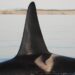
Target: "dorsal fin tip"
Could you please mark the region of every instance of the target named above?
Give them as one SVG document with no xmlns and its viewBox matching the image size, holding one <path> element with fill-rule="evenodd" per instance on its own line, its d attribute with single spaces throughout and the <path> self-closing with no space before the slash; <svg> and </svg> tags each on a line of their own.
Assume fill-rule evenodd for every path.
<svg viewBox="0 0 75 75">
<path fill-rule="evenodd" d="M 29 6 L 35 5 L 35 3 L 36 2 L 32 1 Z"/>
</svg>

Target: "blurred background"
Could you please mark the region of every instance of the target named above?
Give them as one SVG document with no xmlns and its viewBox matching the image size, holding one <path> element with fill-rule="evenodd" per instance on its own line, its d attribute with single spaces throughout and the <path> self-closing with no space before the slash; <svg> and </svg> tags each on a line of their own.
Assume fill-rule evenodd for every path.
<svg viewBox="0 0 75 75">
<path fill-rule="evenodd" d="M 75 1 L 73 0 L 0 0 L 0 9 L 22 9 L 20 8 L 24 9 L 22 8 L 27 9 L 30 2 L 33 1 L 35 2 L 38 9 L 75 9 Z"/>
<path fill-rule="evenodd" d="M 45 30 L 46 32 L 46 28 L 48 30 L 50 30 L 50 27 L 52 32 L 54 29 L 55 28 L 55 30 L 56 32 L 49 33 L 51 34 L 50 40 L 49 38 L 48 44 L 51 45 L 47 47 L 51 48 L 51 47 L 55 48 L 55 49 L 51 49 L 53 53 L 54 51 L 54 53 L 62 55 L 62 52 L 65 56 L 67 54 L 67 50 L 65 53 L 64 49 L 65 51 L 64 46 L 66 49 L 66 47 L 70 50 L 68 57 L 69 55 L 75 57 L 75 55 L 71 54 L 70 52 L 75 53 L 74 49 L 75 45 L 75 41 L 74 36 L 75 38 L 74 34 L 75 35 L 74 29 L 71 28 L 74 28 L 75 28 L 75 20 L 74 22 L 75 18 L 75 15 L 58 15 L 60 14 L 56 15 L 46 14 L 42 15 L 42 12 L 39 16 L 39 13 L 38 16 L 42 33 L 44 33 L 43 28 L 44 27 L 48 26 L 48 29 L 46 27 Z M 10 14 L 5 15 L 3 11 L 3 14 L 0 14 L 0 58 L 1 62 L 6 60 L 9 59 L 13 58 L 17 53 L 19 49 L 21 42 L 23 30 L 25 22 L 26 14 L 21 15 L 23 14 L 18 15 L 14 14 L 12 14 L 14 15 Z M 0 0 L 0 13 L 1 11 L 10 10 L 27 10 L 28 6 L 30 3 L 30 2 L 34 1 L 36 5 L 36 8 L 42 10 L 48 10 L 46 11 L 51 10 L 73 10 L 74 12 L 75 8 L 75 1 L 73 0 Z M 73 32 L 72 34 L 70 32 L 70 35 L 68 34 L 64 32 L 63 33 L 63 29 L 64 26 L 64 30 L 67 31 L 66 29 L 69 28 L 67 29 Z M 63 35 L 63 34 L 64 33 L 65 33 L 65 36 L 65 37 L 67 41 L 65 41 L 64 37 L 61 37 L 60 36 L 64 36 Z M 62 33 L 62 34 L 60 33 L 57 31 L 59 29 L 59 32 L 61 31 L 62 28 Z M 57 27 L 60 25 L 61 26 L 62 24 L 62 27 L 59 28 Z M 57 38 L 56 40 L 55 35 L 56 36 L 55 34 L 57 33 Z M 57 48 L 60 47 L 57 51 L 56 52 L 56 48 Z M 74 50 L 69 49 L 68 47 L 72 48 Z M 67 39 L 68 36 L 69 38 L 72 40 Z M 66 37 L 66 34 L 69 35 L 67 36 Z M 58 39 L 60 38 L 59 42 Z M 53 28 L 53 25 L 55 27 Z M 61 35 L 59 36 L 59 34 L 61 34 Z M 69 36 L 71 35 L 71 37 L 69 37 Z M 46 39 L 45 37 L 44 39 Z M 53 40 L 54 38 L 55 40 Z M 63 49 L 63 53 L 62 51 Z M 72 27 L 71 26 L 72 24 Z M 59 50 L 60 49 L 62 50 Z"/>
</svg>

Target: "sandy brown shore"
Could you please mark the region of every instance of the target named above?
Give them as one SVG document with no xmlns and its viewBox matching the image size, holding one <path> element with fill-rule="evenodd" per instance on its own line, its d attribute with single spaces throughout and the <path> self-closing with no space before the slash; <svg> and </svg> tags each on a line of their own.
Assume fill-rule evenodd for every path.
<svg viewBox="0 0 75 75">
<path fill-rule="evenodd" d="M 75 15 L 75 9 L 73 10 L 55 10 L 57 9 L 53 10 L 50 10 L 38 9 L 37 12 L 39 15 L 59 15 L 57 14 L 62 15 Z M 0 10 L 0 14 L 13 14 L 22 15 L 26 14 L 27 10 L 25 9 L 14 9 L 10 10 Z"/>
</svg>

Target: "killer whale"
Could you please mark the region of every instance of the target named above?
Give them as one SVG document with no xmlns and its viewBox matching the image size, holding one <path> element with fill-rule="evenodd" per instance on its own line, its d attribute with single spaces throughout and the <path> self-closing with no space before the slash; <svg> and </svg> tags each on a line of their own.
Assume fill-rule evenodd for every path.
<svg viewBox="0 0 75 75">
<path fill-rule="evenodd" d="M 50 53 L 49 53 L 44 42 L 41 31 L 37 17 L 37 15 L 34 2 L 32 2 L 29 6 L 27 14 L 26 21 L 24 29 L 23 36 L 20 48 L 17 54 L 13 59 L 6 61 L 2 63 L 0 63 L 0 74 L 3 75 L 14 75 L 19 74 L 17 75 L 22 75 L 26 74 L 25 69 L 26 68 L 28 67 L 32 69 L 30 65 L 33 65 L 34 63 L 33 61 L 40 55 L 42 54 L 44 58 L 48 59 L 47 58 L 52 54 Z M 70 72 L 73 67 L 72 73 L 73 72 L 75 71 L 75 64 L 74 66 L 75 60 L 70 59 L 70 60 L 66 58 L 64 57 L 60 57 L 60 58 L 55 61 L 59 63 L 57 65 L 56 63 L 55 70 L 59 72 L 59 70 L 62 71 L 64 70 L 62 69 L 66 70 L 64 69 L 63 65 L 66 65 L 66 68 L 68 72 Z M 71 67 L 69 63 L 69 62 L 71 62 Z M 67 67 L 69 64 L 69 68 L 67 69 Z M 63 68 L 60 69 L 60 67 L 63 67 Z M 47 56 L 44 55 L 47 54 Z M 62 60 L 63 58 L 64 60 Z M 66 60 L 67 59 L 67 62 Z M 60 61 L 57 61 L 58 60 Z M 65 61 L 65 64 L 64 63 Z"/>
<path fill-rule="evenodd" d="M 22 71 L 25 75 L 24 69 L 25 69 L 27 65 L 34 65 L 34 61 L 38 56 L 42 54 L 45 58 L 46 57 L 45 59 L 49 56 L 50 56 L 50 53 L 48 52 L 43 39 L 41 31 L 38 20 L 36 10 L 35 3 L 33 2 L 31 2 L 28 8 L 26 19 L 25 25 L 24 28 L 22 40 L 19 50 L 14 58 L 8 60 L 1 63 L 0 64 L 1 75 L 10 75 L 15 74 L 13 75 L 19 74 L 17 75 L 22 75 Z M 46 55 L 46 56 L 44 55 L 45 53 Z M 48 55 L 47 57 L 47 53 Z"/>
</svg>

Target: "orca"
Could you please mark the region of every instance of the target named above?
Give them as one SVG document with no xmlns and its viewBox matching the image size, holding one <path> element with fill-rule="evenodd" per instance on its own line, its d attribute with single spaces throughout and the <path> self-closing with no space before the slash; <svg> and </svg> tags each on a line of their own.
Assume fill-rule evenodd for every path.
<svg viewBox="0 0 75 75">
<path fill-rule="evenodd" d="M 34 61 L 38 56 L 42 55 L 45 61 L 48 57 L 50 57 L 51 54 L 55 54 L 53 52 L 51 53 L 47 48 L 49 47 L 45 47 L 48 45 L 44 42 L 46 42 L 44 37 L 42 36 L 44 35 L 42 31 L 40 30 L 42 30 L 41 25 L 40 26 L 38 20 L 37 16 L 36 9 L 34 2 L 31 2 L 28 8 L 26 19 L 25 25 L 23 33 L 23 35 L 21 43 L 19 50 L 14 58 L 8 60 L 1 63 L 0 64 L 0 75 L 25 75 L 27 73 L 29 75 L 30 75 L 31 71 L 30 72 L 29 69 L 30 67 L 30 70 L 33 70 L 35 68 L 36 71 L 38 70 L 34 67 L 37 67 L 35 66 Z M 59 58 L 56 58 L 55 61 L 54 67 L 52 71 L 55 75 L 57 74 L 61 75 L 61 71 L 62 73 L 64 72 L 68 72 L 70 75 L 71 71 L 73 74 L 75 71 L 75 67 L 74 63 L 75 65 L 75 60 L 70 58 L 59 56 Z M 37 75 L 39 73 L 38 71 Z"/>
<path fill-rule="evenodd" d="M 25 25 L 24 28 L 22 39 L 19 50 L 13 58 L 6 60 L 5 61 L 0 63 L 0 75 L 13 75 L 11 74 L 16 75 L 16 74 L 19 75 L 25 75 L 26 74 L 25 69 L 26 67 L 26 69 L 29 68 L 32 70 L 34 67 L 35 66 L 34 61 L 36 58 L 42 54 L 45 59 L 49 57 L 50 55 L 50 54 L 47 49 L 44 42 L 41 31 L 38 20 L 37 15 L 35 4 L 34 2 L 31 2 L 28 8 L 26 19 Z M 32 65 L 34 66 L 31 66 Z"/>
</svg>

